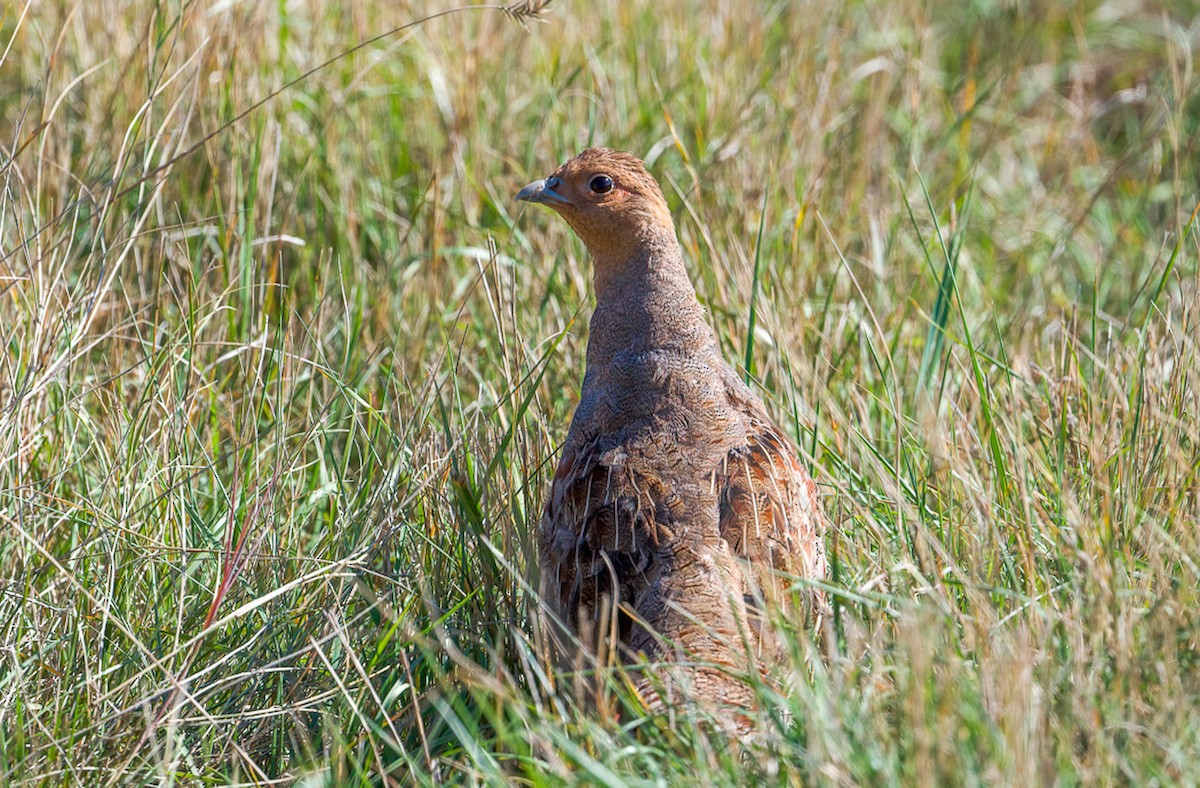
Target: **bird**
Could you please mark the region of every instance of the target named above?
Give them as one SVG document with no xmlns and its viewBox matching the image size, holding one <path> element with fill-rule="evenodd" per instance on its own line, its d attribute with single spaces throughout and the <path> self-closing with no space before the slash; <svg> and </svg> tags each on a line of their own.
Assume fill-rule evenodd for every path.
<svg viewBox="0 0 1200 788">
<path fill-rule="evenodd" d="M 642 672 L 633 687 L 651 712 L 685 699 L 719 711 L 737 733 L 744 730 L 756 697 L 746 671 L 767 677 L 784 663 L 783 646 L 771 625 L 771 608 L 818 631 L 827 604 L 821 584 L 827 573 L 825 538 L 829 527 L 816 486 L 800 460 L 796 445 L 770 416 L 763 402 L 725 359 L 688 272 L 669 206 L 658 183 L 635 154 L 592 146 L 565 162 L 552 175 L 522 187 L 515 199 L 546 206 L 562 217 L 587 248 L 592 262 L 595 307 L 589 322 L 585 370 L 579 396 L 537 529 L 539 595 L 552 622 L 557 651 L 607 664 L 659 663 L 669 669 Z"/>
</svg>

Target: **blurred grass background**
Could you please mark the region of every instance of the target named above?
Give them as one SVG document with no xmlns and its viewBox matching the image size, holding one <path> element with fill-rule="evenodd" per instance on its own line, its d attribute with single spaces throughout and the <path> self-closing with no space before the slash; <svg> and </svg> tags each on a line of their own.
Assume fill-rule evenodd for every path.
<svg viewBox="0 0 1200 788">
<path fill-rule="evenodd" d="M 454 5 L 442 3 L 40 0 L 3 6 L 0 39 L 0 782 L 13 785 L 118 784 L 701 783 L 952 784 L 1193 783 L 1200 780 L 1200 361 L 1197 357 L 1200 21 L 1191 2 L 710 2 L 553 3 L 538 20 L 493 8 L 460 11 L 354 46 Z M 584 249 L 559 220 L 511 201 L 517 188 L 594 142 L 644 155 L 668 192 L 687 259 L 729 358 L 748 364 L 772 410 L 802 446 L 832 515 L 836 637 L 822 660 L 799 631 L 793 691 L 763 697 L 761 748 L 746 754 L 681 710 L 661 719 L 580 710 L 545 663 L 527 584 L 545 483 L 582 375 L 591 274 Z"/>
</svg>

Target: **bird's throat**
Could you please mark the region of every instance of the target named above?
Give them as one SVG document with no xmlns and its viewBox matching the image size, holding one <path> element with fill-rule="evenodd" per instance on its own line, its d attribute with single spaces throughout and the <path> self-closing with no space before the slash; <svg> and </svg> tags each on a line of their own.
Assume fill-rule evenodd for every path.
<svg viewBox="0 0 1200 788">
<path fill-rule="evenodd" d="M 711 351 L 715 346 L 715 338 L 688 274 L 677 243 L 672 238 L 669 243 L 650 247 L 634 258 L 620 261 L 595 259 L 595 285 L 597 304 L 591 320 L 588 348 L 588 366 L 611 364 L 617 354 L 662 350 L 683 355 Z"/>
</svg>

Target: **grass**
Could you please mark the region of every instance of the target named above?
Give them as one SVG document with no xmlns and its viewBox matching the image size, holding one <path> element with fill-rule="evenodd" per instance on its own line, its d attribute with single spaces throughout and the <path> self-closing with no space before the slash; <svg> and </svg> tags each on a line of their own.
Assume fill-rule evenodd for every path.
<svg viewBox="0 0 1200 788">
<path fill-rule="evenodd" d="M 404 27 L 451 5 L 50 1 L 3 8 L 0 42 L 0 781 L 9 785 L 519 783 L 1194 783 L 1200 780 L 1200 331 L 1200 150 L 1200 26 L 1189 3 L 722 3 L 701 12 L 679 0 L 546 8 L 543 23 L 481 8 Z M 672 204 L 687 259 L 722 342 L 803 447 L 831 514 L 836 635 L 823 660 L 797 631 L 794 690 L 780 697 L 762 688 L 762 748 L 744 754 L 681 707 L 661 717 L 582 711 L 547 664 L 528 585 L 539 509 L 583 369 L 590 272 L 585 250 L 552 215 L 513 204 L 515 190 L 593 141 L 647 155 Z"/>
</svg>

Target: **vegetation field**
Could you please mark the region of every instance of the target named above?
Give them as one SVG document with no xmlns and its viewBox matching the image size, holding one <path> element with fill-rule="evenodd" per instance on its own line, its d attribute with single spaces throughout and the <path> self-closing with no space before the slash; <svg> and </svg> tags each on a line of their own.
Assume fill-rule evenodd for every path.
<svg viewBox="0 0 1200 788">
<path fill-rule="evenodd" d="M 0 13 L 0 785 L 783 784 L 1196 784 L 1200 777 L 1200 18 L 1192 0 L 857 0 L 848 3 L 649 0 L 459 7 L 439 1 L 10 0 Z M 663 183 L 693 279 L 730 360 L 741 366 L 801 447 L 831 513 L 831 637 L 795 630 L 791 689 L 761 688 L 754 748 L 724 739 L 685 705 L 649 717 L 612 674 L 612 707 L 583 707 L 547 659 L 532 588 L 539 507 L 581 382 L 591 298 L 588 255 L 557 216 L 511 198 L 589 143 L 635 151 Z"/>
</svg>

